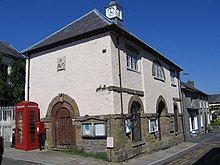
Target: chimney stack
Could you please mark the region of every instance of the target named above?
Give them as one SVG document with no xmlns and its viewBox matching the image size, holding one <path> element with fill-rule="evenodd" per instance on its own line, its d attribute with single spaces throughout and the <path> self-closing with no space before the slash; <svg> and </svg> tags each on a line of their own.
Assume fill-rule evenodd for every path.
<svg viewBox="0 0 220 165">
<path fill-rule="evenodd" d="M 193 87 L 195 86 L 195 85 L 194 81 L 189 80 L 188 79 L 187 84 Z"/>
</svg>

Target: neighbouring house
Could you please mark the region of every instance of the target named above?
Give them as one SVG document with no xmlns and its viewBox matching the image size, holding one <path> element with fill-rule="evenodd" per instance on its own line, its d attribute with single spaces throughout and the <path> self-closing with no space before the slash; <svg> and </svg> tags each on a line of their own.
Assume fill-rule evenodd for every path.
<svg viewBox="0 0 220 165">
<path fill-rule="evenodd" d="M 210 114 L 209 109 L 208 94 L 205 93 L 201 91 L 196 88 L 195 87 L 194 81 L 189 80 L 187 83 L 181 82 L 181 87 L 183 108 L 185 132 L 185 136 L 188 138 L 199 135 L 200 134 L 205 133 L 207 128 L 208 124 L 210 124 Z"/>
<path fill-rule="evenodd" d="M 20 55 L 18 51 L 8 43 L 0 41 L 0 63 L 1 67 L 0 74 L 1 75 L 0 80 L 0 136 L 4 137 L 4 141 L 8 142 L 11 141 L 12 130 L 15 126 L 14 119 L 15 110 L 15 106 L 10 102 L 12 102 L 12 98 L 10 97 L 9 90 L 13 90 L 8 86 L 12 85 L 12 83 L 10 79 L 12 67 L 11 67 L 14 61 L 20 59 L 24 59 L 24 57 Z M 24 80 L 23 83 L 24 85 Z M 23 90 L 24 92 L 24 87 Z M 24 98 L 24 93 L 23 96 Z"/>
<path fill-rule="evenodd" d="M 183 142 L 183 138 L 182 117 L 180 100 L 180 67 L 132 34 L 123 27 L 122 20 L 122 7 L 114 1 L 112 1 L 106 8 L 106 17 L 95 9 L 53 34 L 27 49 L 22 52 L 27 56 L 26 68 L 27 72 L 26 77 L 26 100 L 34 101 L 39 104 L 41 116 L 41 120 L 45 122 L 45 126 L 47 130 L 46 144 L 48 148 L 63 148 L 76 147 L 86 152 L 95 153 L 105 153 L 108 157 L 110 161 L 119 162 L 145 152 L 153 152 L 173 146 Z"/>
<path fill-rule="evenodd" d="M 0 106 L 8 106 L 9 102 L 9 98 L 7 97 L 8 93 L 7 88 L 7 84 L 11 83 L 10 82 L 10 78 L 9 77 L 11 69 L 11 63 L 16 60 L 21 58 L 23 59 L 25 58 L 21 56 L 18 51 L 14 48 L 8 43 L 0 41 L 0 56 L 1 72 L 0 95 Z"/>
<path fill-rule="evenodd" d="M 220 94 L 210 94 L 208 99 L 209 101 L 209 108 L 212 115 L 209 117 L 212 117 L 212 119 L 219 118 L 220 118 Z"/>
</svg>

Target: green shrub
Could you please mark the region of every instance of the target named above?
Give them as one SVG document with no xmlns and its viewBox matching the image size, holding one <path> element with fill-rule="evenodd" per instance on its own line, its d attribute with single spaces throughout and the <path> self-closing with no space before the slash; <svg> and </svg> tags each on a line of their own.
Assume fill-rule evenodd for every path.
<svg viewBox="0 0 220 165">
<path fill-rule="evenodd" d="M 219 126 L 220 124 L 220 118 L 217 118 L 213 120 L 212 119 L 211 124 L 214 126 Z"/>
<path fill-rule="evenodd" d="M 70 149 L 66 150 L 61 151 L 68 154 L 83 156 L 81 157 L 89 157 L 101 160 L 108 161 L 108 158 L 106 153 L 96 153 L 98 154 L 87 153 L 82 150 L 78 149 Z"/>
</svg>

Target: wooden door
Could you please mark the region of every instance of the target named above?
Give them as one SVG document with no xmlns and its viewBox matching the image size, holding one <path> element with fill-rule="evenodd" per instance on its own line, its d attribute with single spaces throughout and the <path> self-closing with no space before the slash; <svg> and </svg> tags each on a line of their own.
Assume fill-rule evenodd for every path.
<svg viewBox="0 0 220 165">
<path fill-rule="evenodd" d="M 56 112 L 53 117 L 53 141 L 54 147 L 59 148 L 66 148 L 73 147 L 76 145 L 75 132 L 75 128 L 72 123 L 73 112 L 69 109 L 71 107 L 65 106 L 61 106 L 54 108 L 57 110 L 55 110 Z"/>
</svg>

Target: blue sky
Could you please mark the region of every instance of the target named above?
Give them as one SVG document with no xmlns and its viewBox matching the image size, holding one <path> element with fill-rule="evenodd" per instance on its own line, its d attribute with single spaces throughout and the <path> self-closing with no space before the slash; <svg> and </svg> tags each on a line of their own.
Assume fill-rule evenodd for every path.
<svg viewBox="0 0 220 165">
<path fill-rule="evenodd" d="M 136 1 L 132 0 L 116 0 L 123 8 L 123 25 L 127 30 L 131 32 L 146 43 L 183 68 L 185 72 L 190 74 L 187 76 L 181 76 L 183 81 L 194 80 L 196 88 L 200 89 L 208 94 L 220 93 L 220 0 L 140 0 Z M 104 13 L 104 7 L 109 4 L 110 0 L 36 0 L 0 0 L 1 21 L 0 24 L 0 41 L 10 42 L 19 52 L 32 45 L 70 23 L 90 11 L 96 8 L 102 13 Z"/>
</svg>

